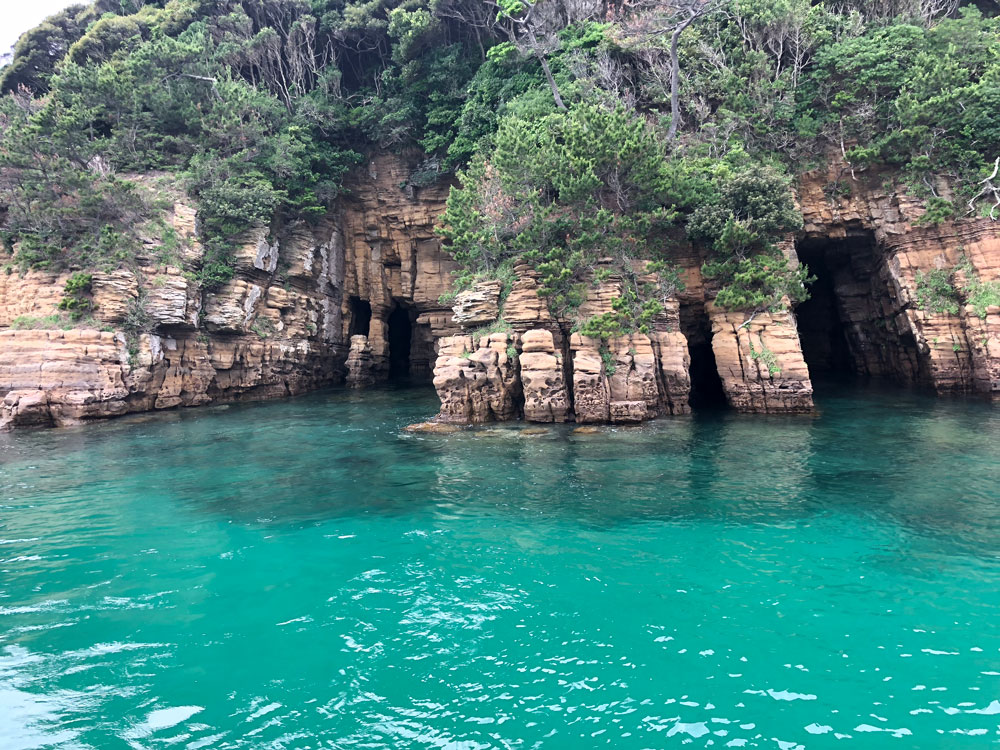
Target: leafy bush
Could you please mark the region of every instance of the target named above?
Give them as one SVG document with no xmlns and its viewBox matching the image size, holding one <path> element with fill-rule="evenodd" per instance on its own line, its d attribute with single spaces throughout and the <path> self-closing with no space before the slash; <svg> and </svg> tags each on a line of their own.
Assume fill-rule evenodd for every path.
<svg viewBox="0 0 1000 750">
<path fill-rule="evenodd" d="M 663 299 L 663 289 L 648 292 L 634 279 L 633 262 L 670 262 L 680 227 L 711 253 L 721 287 L 740 281 L 720 298 L 735 305 L 766 303 L 780 290 L 796 292 L 801 282 L 769 260 L 776 238 L 800 226 L 784 175 L 816 166 L 832 148 L 844 152 L 855 168 L 888 163 L 929 206 L 923 221 L 937 223 L 963 212 L 992 166 L 1000 139 L 1000 20 L 979 10 L 989 4 L 884 1 L 726 0 L 683 32 L 678 48 L 679 90 L 674 92 L 669 27 L 671 4 L 625 4 L 609 23 L 597 23 L 573 3 L 563 3 L 539 25 L 516 0 L 497 7 L 457 0 L 329 0 L 217 3 L 189 0 L 98 3 L 66 9 L 23 36 L 0 79 L 0 203 L 4 208 L 0 237 L 21 268 L 86 269 L 134 263 L 140 248 L 139 230 L 158 210 L 127 175 L 163 169 L 198 198 L 206 258 L 189 272 L 210 287 L 232 278 L 232 241 L 241 231 L 288 217 L 318 218 L 341 191 L 343 175 L 373 147 L 423 151 L 426 161 L 409 178 L 410 186 L 425 186 L 464 166 L 445 215 L 445 242 L 462 268 L 460 284 L 522 258 L 537 270 L 551 308 L 572 315 L 594 270 L 607 259 L 640 299 Z M 670 118 L 681 128 L 676 138 L 666 136 Z M 669 110 L 674 93 L 681 105 L 676 119 Z M 629 312 L 624 327 L 642 324 Z"/>
<path fill-rule="evenodd" d="M 85 314 L 93 310 L 94 306 L 93 301 L 90 297 L 93 279 L 92 275 L 88 273 L 76 272 L 67 279 L 64 288 L 64 294 L 57 308 L 68 312 L 72 320 L 78 320 Z"/>
<path fill-rule="evenodd" d="M 953 271 L 948 269 L 937 269 L 927 272 L 917 271 L 916 276 L 916 304 L 922 310 L 938 314 L 945 313 L 955 315 L 959 313 L 961 301 L 958 290 L 953 283 Z"/>
<path fill-rule="evenodd" d="M 988 307 L 1000 306 L 1000 281 L 982 282 L 977 278 L 969 285 L 968 296 L 968 302 L 973 308 L 976 316 L 982 319 L 986 319 Z"/>
<path fill-rule="evenodd" d="M 677 213 L 672 210 L 674 182 L 660 142 L 643 119 L 620 108 L 611 110 L 584 103 L 533 122 L 512 116 L 501 123 L 488 158 L 479 158 L 460 177 L 461 184 L 451 190 L 443 220 L 445 247 L 461 266 L 459 285 L 523 258 L 540 273 L 540 291 L 555 312 L 571 309 L 582 302 L 581 284 L 603 259 L 611 259 L 617 274 L 633 278 L 632 261 L 664 253 L 667 232 Z M 629 315 L 628 326 L 636 316 Z"/>
<path fill-rule="evenodd" d="M 800 265 L 795 268 L 790 267 L 786 258 L 778 252 L 767 252 L 747 258 L 733 258 L 718 262 L 709 262 L 703 265 L 702 271 L 705 278 L 722 282 L 714 303 L 725 309 L 748 311 L 776 310 L 782 308 L 784 297 L 794 304 L 808 299 L 807 285 L 815 281 L 815 277 L 811 277 L 806 266 Z"/>
<path fill-rule="evenodd" d="M 655 298 L 641 299 L 639 294 L 631 286 L 626 286 L 621 295 L 612 302 L 612 311 L 601 315 L 592 317 L 583 322 L 578 329 L 581 335 L 605 340 L 634 332 L 649 333 L 654 319 L 663 312 L 663 305 Z"/>
<path fill-rule="evenodd" d="M 794 204 L 787 179 L 770 167 L 751 167 L 720 178 L 716 196 L 693 211 L 688 224 L 688 235 L 712 248 L 713 257 L 703 265 L 702 272 L 706 279 L 717 282 L 719 287 L 715 303 L 725 309 L 749 311 L 778 309 L 786 297 L 792 304 L 808 298 L 807 285 L 815 281 L 804 264 L 792 268 L 783 254 L 774 245 L 776 240 L 801 226 L 802 219 Z"/>
</svg>

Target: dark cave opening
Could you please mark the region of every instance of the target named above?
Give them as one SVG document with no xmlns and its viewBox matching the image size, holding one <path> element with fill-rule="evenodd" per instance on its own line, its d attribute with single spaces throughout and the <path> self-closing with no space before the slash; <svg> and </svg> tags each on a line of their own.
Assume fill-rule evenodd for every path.
<svg viewBox="0 0 1000 750">
<path fill-rule="evenodd" d="M 837 375 L 844 376 L 856 372 L 838 304 L 833 272 L 827 257 L 827 249 L 831 246 L 820 243 L 802 244 L 798 250 L 799 259 L 817 279 L 809 288 L 810 298 L 798 305 L 795 311 L 802 353 L 812 377 Z"/>
<path fill-rule="evenodd" d="M 712 344 L 711 324 L 703 305 L 686 304 L 681 306 L 680 312 L 681 326 L 687 339 L 690 362 L 689 372 L 691 383 L 689 402 L 692 409 L 700 411 L 724 409 L 728 408 L 722 381 L 719 374 Z"/>
<path fill-rule="evenodd" d="M 387 319 L 387 338 L 389 358 L 389 380 L 407 379 L 410 374 L 410 356 L 413 333 L 413 325 L 409 309 L 397 303 Z"/>
<path fill-rule="evenodd" d="M 368 336 L 370 332 L 370 324 L 372 315 L 372 311 L 370 303 L 357 297 L 351 297 L 349 301 L 350 309 L 350 325 L 349 336 L 360 335 Z"/>
<path fill-rule="evenodd" d="M 834 380 L 857 376 L 876 377 L 907 385 L 920 383 L 923 377 L 923 366 L 916 340 L 906 321 L 896 288 L 884 257 L 871 232 L 860 232 L 841 238 L 811 238 L 800 241 L 796 248 L 799 259 L 817 279 L 810 287 L 810 299 L 798 305 L 795 310 L 803 355 L 813 381 Z"/>
</svg>

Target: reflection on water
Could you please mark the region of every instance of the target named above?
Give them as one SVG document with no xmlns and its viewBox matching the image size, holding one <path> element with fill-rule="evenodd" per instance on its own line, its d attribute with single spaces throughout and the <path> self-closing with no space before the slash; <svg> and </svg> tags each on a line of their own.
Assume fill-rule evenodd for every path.
<svg viewBox="0 0 1000 750">
<path fill-rule="evenodd" d="M 78 429 L 0 436 L 0 747 L 455 747 L 661 747 L 689 741 L 695 747 L 825 747 L 839 739 L 848 746 L 950 747 L 991 745 L 1000 739 L 1000 482 L 998 411 L 979 402 L 933 400 L 910 392 L 827 389 L 815 417 L 763 418 L 715 412 L 579 436 L 563 425 L 529 437 L 516 426 L 491 426 L 447 436 L 411 436 L 400 429 L 433 413 L 436 399 L 427 390 L 335 391 L 285 402 L 148 415 Z"/>
</svg>

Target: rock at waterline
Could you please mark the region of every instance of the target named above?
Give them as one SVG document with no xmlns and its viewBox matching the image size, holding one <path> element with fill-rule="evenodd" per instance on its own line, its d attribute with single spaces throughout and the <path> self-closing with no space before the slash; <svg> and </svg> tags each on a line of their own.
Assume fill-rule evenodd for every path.
<svg viewBox="0 0 1000 750">
<path fill-rule="evenodd" d="M 409 425 L 403 429 L 406 432 L 414 433 L 437 434 L 451 434 L 460 431 L 460 427 L 456 425 L 436 422 L 422 422 Z"/>
</svg>

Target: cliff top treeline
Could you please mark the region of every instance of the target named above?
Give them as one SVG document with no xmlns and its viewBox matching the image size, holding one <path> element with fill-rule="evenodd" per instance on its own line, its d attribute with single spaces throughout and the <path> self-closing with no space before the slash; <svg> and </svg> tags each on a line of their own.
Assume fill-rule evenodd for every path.
<svg viewBox="0 0 1000 750">
<path fill-rule="evenodd" d="M 772 243 L 797 225 L 789 180 L 833 150 L 855 168 L 889 164 L 928 205 L 930 222 L 990 209 L 998 194 L 989 178 L 1000 152 L 1000 40 L 995 3 L 952 0 L 671 0 L 667 1 L 527 0 L 99 0 L 63 11 L 21 37 L 0 79 L 0 205 L 3 243 L 12 253 L 9 267 L 82 268 L 128 263 L 157 217 L 157 193 L 140 174 L 169 175 L 197 199 L 206 254 L 193 272 L 209 287 L 232 276 L 229 242 L 241 230 L 285 217 L 319 217 L 341 190 L 343 176 L 369 149 L 418 149 L 427 157 L 408 179 L 416 187 L 460 170 L 444 222 L 446 245 L 466 270 L 458 283 L 509 273 L 515 259 L 533 263 L 553 304 L 564 310 L 579 303 L 578 286 L 599 260 L 615 259 L 627 282 L 616 314 L 586 324 L 595 336 L 641 327 L 657 313 L 656 295 L 673 293 L 670 246 L 686 234 L 711 251 L 706 275 L 719 279 L 721 304 L 750 310 L 803 294 L 806 271 L 789 269 Z M 636 258 L 650 262 L 661 282 L 652 286 L 632 272 Z M 830 191 L 849 189 L 849 174 Z"/>
</svg>

